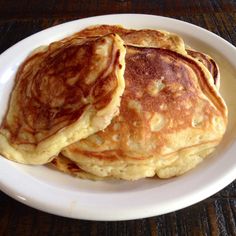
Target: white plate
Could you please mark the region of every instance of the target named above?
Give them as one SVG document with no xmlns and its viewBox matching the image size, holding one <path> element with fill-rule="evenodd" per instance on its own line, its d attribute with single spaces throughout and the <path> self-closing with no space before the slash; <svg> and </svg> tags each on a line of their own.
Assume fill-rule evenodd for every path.
<svg viewBox="0 0 236 236">
<path fill-rule="evenodd" d="M 147 179 L 133 182 L 123 181 L 110 181 L 96 182 L 77 179 L 55 171 L 42 166 L 38 167 L 27 166 L 14 163 L 0 157 L 0 187 L 3 192 L 23 203 L 38 209 L 58 215 L 74 218 L 96 220 L 124 220 L 140 218 L 163 214 L 183 208 L 202 200 L 217 192 L 234 180 L 236 176 L 236 145 L 235 141 L 236 129 L 236 60 L 236 48 L 218 36 L 208 31 L 188 23 L 173 19 L 163 17 L 146 15 L 120 14 L 95 17 L 65 23 L 40 32 L 21 41 L 0 55 L 0 120 L 4 114 L 15 74 L 18 66 L 33 49 L 41 45 L 60 39 L 85 27 L 96 24 L 121 24 L 126 27 L 163 29 L 169 31 L 175 32 L 182 36 L 187 44 L 198 50 L 205 52 L 213 56 L 219 64 L 221 72 L 221 90 L 229 109 L 229 123 L 226 135 L 217 152 L 192 171 L 180 177 L 167 180 L 159 180 Z"/>
</svg>

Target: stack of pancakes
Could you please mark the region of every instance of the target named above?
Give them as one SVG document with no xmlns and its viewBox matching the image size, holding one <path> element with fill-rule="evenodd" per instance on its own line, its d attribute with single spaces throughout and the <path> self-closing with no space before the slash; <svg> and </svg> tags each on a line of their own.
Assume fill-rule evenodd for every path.
<svg viewBox="0 0 236 236">
<path fill-rule="evenodd" d="M 214 60 L 210 56 L 186 46 L 182 38 L 175 34 L 164 31 L 146 29 L 140 30 L 126 29 L 120 26 L 100 25 L 87 28 L 71 36 L 36 50 L 29 56 L 19 69 L 16 76 L 16 83 L 12 93 L 7 113 L 2 123 L 0 131 L 0 153 L 9 159 L 26 164 L 49 164 L 57 169 L 81 178 L 92 179 L 102 179 L 113 178 L 129 180 L 135 180 L 140 178 L 157 176 L 161 178 L 168 178 L 180 175 L 193 168 L 212 152 L 219 143 L 225 132 L 227 124 L 227 108 L 224 101 L 219 92 L 220 82 L 219 68 Z"/>
</svg>

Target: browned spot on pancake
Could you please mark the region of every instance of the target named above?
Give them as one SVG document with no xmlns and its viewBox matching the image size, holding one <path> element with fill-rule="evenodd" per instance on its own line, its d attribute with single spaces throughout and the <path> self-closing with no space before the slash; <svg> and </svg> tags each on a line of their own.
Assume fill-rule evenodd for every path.
<svg viewBox="0 0 236 236">
<path fill-rule="evenodd" d="M 55 165 L 57 164 L 57 161 L 58 160 L 54 159 L 50 162 Z"/>
<path fill-rule="evenodd" d="M 70 163 L 68 163 L 67 168 L 68 166 L 68 170 L 75 172 L 74 171 L 78 172 L 82 170 L 74 163 L 72 162 Z"/>
<path fill-rule="evenodd" d="M 67 172 L 71 173 L 71 174 L 80 172 L 82 171 L 80 167 L 74 162 L 69 160 L 69 159 L 65 157 L 61 154 L 60 154 L 54 158 L 50 163 L 54 168 L 61 170 L 65 172 Z"/>
</svg>

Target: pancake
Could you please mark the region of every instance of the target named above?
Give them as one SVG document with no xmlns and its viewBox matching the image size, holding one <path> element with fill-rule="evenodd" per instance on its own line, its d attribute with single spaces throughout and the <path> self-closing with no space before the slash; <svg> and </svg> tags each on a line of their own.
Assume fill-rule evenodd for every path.
<svg viewBox="0 0 236 236">
<path fill-rule="evenodd" d="M 219 90 L 220 86 L 220 73 L 219 68 L 217 64 L 214 60 L 213 58 L 212 58 L 208 55 L 204 53 L 196 51 L 197 50 L 190 49 L 186 49 L 187 53 L 192 57 L 196 59 L 204 65 L 209 71 L 211 73 L 214 80 L 214 83 L 217 89 Z"/>
<path fill-rule="evenodd" d="M 112 118 L 119 113 L 120 98 L 124 90 L 124 75 L 125 63 L 124 59 L 126 51 L 124 47 L 123 42 L 119 36 L 114 34 L 110 34 L 102 37 L 90 39 L 74 39 L 69 42 L 61 41 L 52 43 L 49 46 L 38 49 L 30 56 L 25 61 L 20 67 L 17 73 L 15 86 L 11 95 L 9 107 L 0 129 L 0 153 L 7 158 L 14 161 L 27 164 L 43 164 L 49 162 L 64 147 L 103 129 L 110 124 Z"/>
<path fill-rule="evenodd" d="M 74 162 L 67 158 L 61 154 L 60 154 L 52 160 L 48 165 L 48 167 L 50 167 L 56 170 L 58 170 L 65 173 L 82 179 L 97 180 L 104 180 L 109 178 L 101 177 L 97 176 L 89 173 L 83 170 Z"/>
<path fill-rule="evenodd" d="M 115 117 L 110 125 L 103 131 L 90 136 L 63 149 L 62 154 L 77 163 L 81 169 L 98 176 L 133 180 L 156 175 L 162 178 L 168 178 L 180 175 L 193 168 L 212 152 L 222 139 L 227 123 L 227 108 L 221 96 L 212 83 L 212 76 L 206 68 L 191 57 L 167 49 L 127 46 L 125 75 L 126 87 L 122 98 L 119 116 Z"/>
</svg>

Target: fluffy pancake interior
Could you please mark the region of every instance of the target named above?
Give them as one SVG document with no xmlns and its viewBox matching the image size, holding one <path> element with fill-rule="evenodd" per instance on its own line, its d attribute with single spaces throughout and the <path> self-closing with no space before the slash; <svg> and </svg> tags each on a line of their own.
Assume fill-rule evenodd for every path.
<svg viewBox="0 0 236 236">
<path fill-rule="evenodd" d="M 0 153 L 9 159 L 17 162 L 29 164 L 43 164 L 50 161 L 53 157 L 59 153 L 62 148 L 74 142 L 105 128 L 119 111 L 120 97 L 123 93 L 125 85 L 123 76 L 125 67 L 124 59 L 126 51 L 124 47 L 123 42 L 119 36 L 114 34 L 111 34 L 95 39 L 78 39 L 68 42 L 56 42 L 51 44 L 42 50 L 38 50 L 34 53 L 22 64 L 17 73 L 15 86 L 11 95 L 9 108 L 0 128 Z"/>
</svg>

